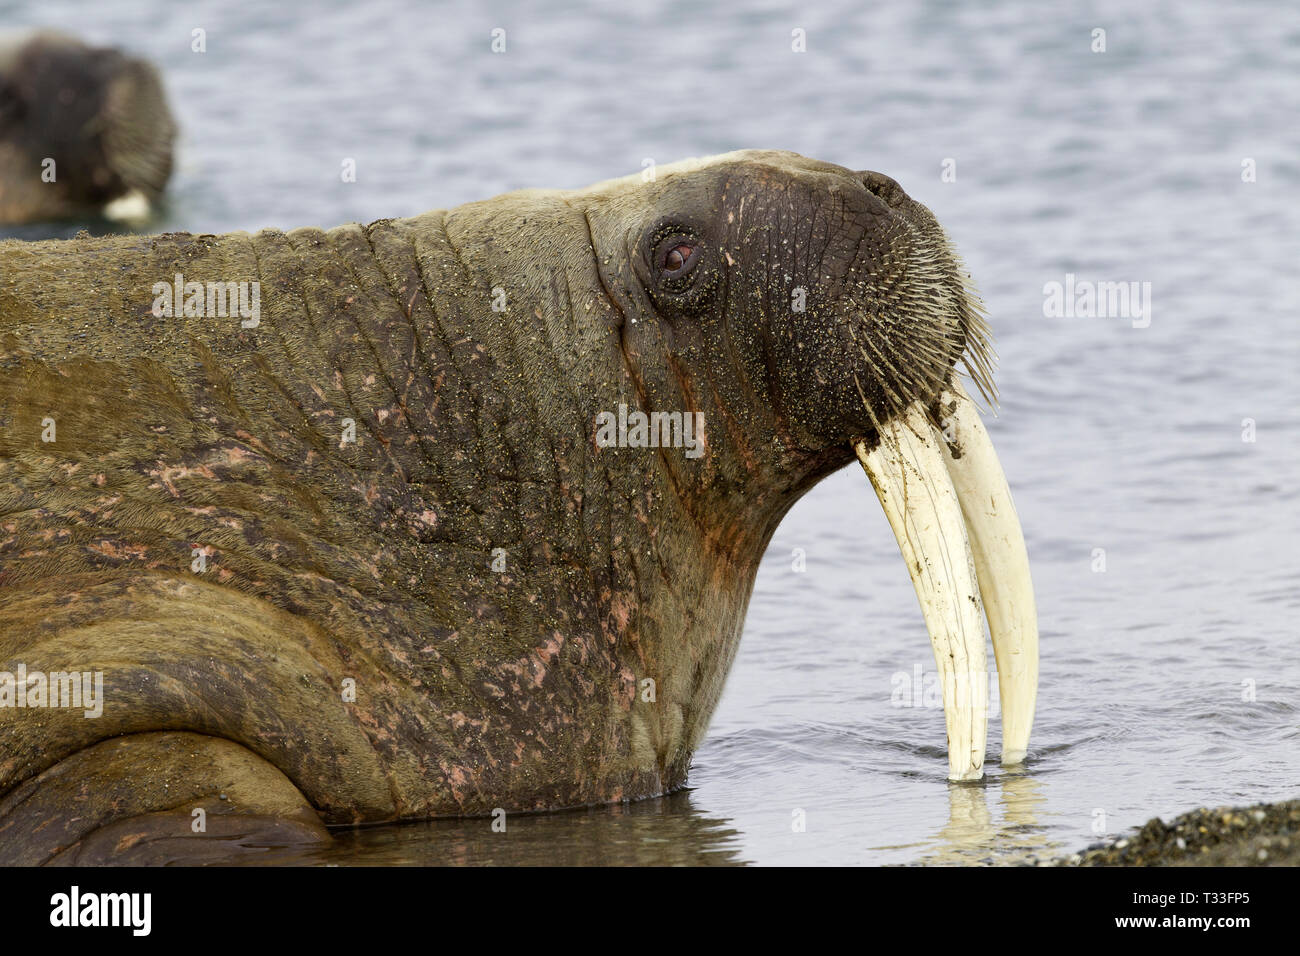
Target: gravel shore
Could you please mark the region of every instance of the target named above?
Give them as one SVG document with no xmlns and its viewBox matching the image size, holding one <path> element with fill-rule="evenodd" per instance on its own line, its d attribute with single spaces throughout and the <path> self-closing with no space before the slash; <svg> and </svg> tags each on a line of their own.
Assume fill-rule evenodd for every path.
<svg viewBox="0 0 1300 956">
<path fill-rule="evenodd" d="M 1065 857 L 1034 862 L 1044 866 L 1300 866 L 1300 799 L 1243 808 L 1198 808 L 1167 822 L 1155 817 L 1139 830 L 1090 847 Z"/>
</svg>

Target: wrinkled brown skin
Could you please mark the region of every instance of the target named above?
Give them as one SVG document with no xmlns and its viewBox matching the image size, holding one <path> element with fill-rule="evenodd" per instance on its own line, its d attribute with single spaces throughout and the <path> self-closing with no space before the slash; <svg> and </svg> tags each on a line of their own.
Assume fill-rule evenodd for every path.
<svg viewBox="0 0 1300 956">
<path fill-rule="evenodd" d="M 105 708 L 97 720 L 70 709 L 0 709 L 0 860 L 91 860 L 186 837 L 193 806 L 217 806 L 222 790 L 249 822 L 250 842 L 313 834 L 300 813 L 308 805 L 329 825 L 552 809 L 646 798 L 681 786 L 735 653 L 758 562 L 781 517 L 810 486 L 852 458 L 849 442 L 889 414 L 887 374 L 862 359 L 865 344 L 942 380 L 963 348 L 954 264 L 937 281 L 917 266 L 941 235 L 931 216 L 887 179 L 783 153 L 748 151 L 569 192 L 530 190 L 409 219 L 321 230 L 0 243 L 0 669 L 103 671 Z M 704 412 L 706 453 L 692 460 L 681 449 L 597 448 L 595 416 L 618 407 Z M 260 281 L 261 326 L 245 329 L 237 318 L 155 318 L 151 287 L 180 271 L 188 281 Z M 702 256 L 682 291 L 663 284 L 651 243 L 667 224 L 692 234 Z M 807 288 L 807 311 L 791 312 L 791 288 Z M 357 443 L 340 442 L 345 418 L 356 420 Z M 207 553 L 207 571 L 191 571 L 193 548 Z M 58 423 L 55 442 L 41 441 L 44 418 Z M 506 571 L 491 570 L 492 549 L 505 549 Z M 947 343 L 929 360 L 912 343 Z M 496 287 L 505 290 L 508 312 L 491 310 Z M 344 679 L 356 680 L 356 702 L 344 700 Z"/>
<path fill-rule="evenodd" d="M 69 36 L 43 31 L 0 49 L 0 225 L 98 216 L 109 203 L 136 191 L 151 204 L 158 200 L 171 176 L 176 128 L 158 72 L 150 63 L 110 48 L 90 47 Z M 54 182 L 43 181 L 44 160 L 54 159 Z"/>
</svg>

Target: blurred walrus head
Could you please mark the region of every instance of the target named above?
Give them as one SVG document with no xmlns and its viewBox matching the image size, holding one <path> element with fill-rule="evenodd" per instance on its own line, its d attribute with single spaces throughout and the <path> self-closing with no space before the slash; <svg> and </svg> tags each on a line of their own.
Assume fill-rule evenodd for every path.
<svg viewBox="0 0 1300 956">
<path fill-rule="evenodd" d="M 44 32 L 0 42 L 0 223 L 10 224 L 101 215 L 121 219 L 143 219 L 164 188 L 171 174 L 176 129 L 157 70 L 150 64 L 111 48 L 91 47 L 63 34 Z"/>
</svg>

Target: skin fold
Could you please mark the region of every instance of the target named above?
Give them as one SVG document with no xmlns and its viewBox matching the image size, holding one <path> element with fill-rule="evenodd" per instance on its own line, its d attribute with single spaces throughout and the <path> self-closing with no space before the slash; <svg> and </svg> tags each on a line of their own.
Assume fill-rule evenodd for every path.
<svg viewBox="0 0 1300 956">
<path fill-rule="evenodd" d="M 241 839 L 321 838 L 311 827 L 563 808 L 644 798 L 681 787 L 735 654 L 760 557 L 790 506 L 910 402 L 935 400 L 961 357 L 986 382 L 986 341 L 961 268 L 933 217 L 889 179 L 780 152 L 742 151 L 572 191 L 529 190 L 418 217 L 328 229 L 0 243 L 0 669 L 103 671 L 103 716 L 70 708 L 0 709 L 0 860 L 98 859 L 122 832 L 144 847 L 189 836 L 194 806 L 239 817 Z M 595 420 L 619 407 L 703 413 L 703 455 L 690 459 L 681 448 L 598 447 Z M 179 274 L 187 281 L 259 282 L 260 319 L 250 328 L 237 317 L 155 316 L 153 286 Z M 684 276 L 665 276 L 666 252 L 685 246 L 693 255 Z M 132 798 L 115 788 L 129 771 Z"/>
</svg>

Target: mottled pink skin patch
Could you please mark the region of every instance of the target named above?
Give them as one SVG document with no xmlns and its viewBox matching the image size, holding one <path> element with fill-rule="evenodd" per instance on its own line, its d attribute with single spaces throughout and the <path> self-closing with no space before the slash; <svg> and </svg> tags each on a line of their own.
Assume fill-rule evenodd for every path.
<svg viewBox="0 0 1300 956">
<path fill-rule="evenodd" d="M 629 669 L 625 667 L 618 672 L 622 682 L 621 692 L 618 699 L 619 708 L 626 711 L 631 709 L 636 696 L 636 675 Z"/>
<path fill-rule="evenodd" d="M 440 765 L 453 797 L 457 802 L 463 805 L 470 794 L 471 782 L 464 768 L 460 766 L 444 763 Z"/>
<path fill-rule="evenodd" d="M 171 496 L 180 498 L 180 494 L 174 482 L 197 475 L 211 480 L 215 475 L 211 469 L 204 465 L 193 466 L 179 465 L 168 466 L 159 461 L 158 466 L 145 472 L 150 476 L 159 479 L 159 483 L 149 487 L 165 487 Z"/>
<path fill-rule="evenodd" d="M 565 640 L 558 635 L 548 639 L 522 657 L 510 662 L 503 662 L 496 667 L 499 672 L 511 675 L 524 681 L 535 689 L 541 688 L 546 677 L 549 663 L 559 654 Z"/>
<path fill-rule="evenodd" d="M 610 613 L 616 626 L 616 631 L 610 634 L 611 639 L 616 640 L 618 635 L 627 631 L 634 604 L 632 596 L 628 594 L 618 594 L 610 603 Z"/>
<path fill-rule="evenodd" d="M 236 466 L 256 462 L 261 458 L 250 453 L 247 449 L 231 445 L 222 448 L 221 461 L 225 464 L 231 466 Z"/>
<path fill-rule="evenodd" d="M 548 665 L 559 653 L 565 642 L 564 636 L 557 631 L 554 631 L 551 639 L 545 642 L 539 650 L 539 654 Z"/>
<path fill-rule="evenodd" d="M 122 544 L 107 540 L 103 540 L 89 545 L 90 550 L 116 561 L 135 560 L 144 560 L 148 555 L 148 548 L 144 546 Z"/>
<path fill-rule="evenodd" d="M 475 719 L 468 717 L 461 711 L 457 711 L 448 715 L 448 722 L 455 730 L 462 730 L 467 728 L 481 732 L 485 725 L 485 721 Z"/>
</svg>

